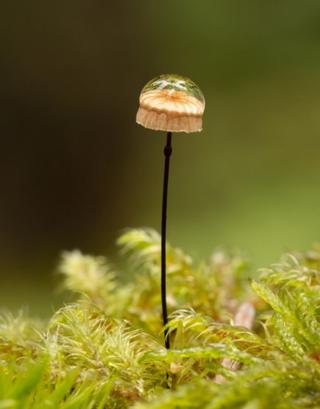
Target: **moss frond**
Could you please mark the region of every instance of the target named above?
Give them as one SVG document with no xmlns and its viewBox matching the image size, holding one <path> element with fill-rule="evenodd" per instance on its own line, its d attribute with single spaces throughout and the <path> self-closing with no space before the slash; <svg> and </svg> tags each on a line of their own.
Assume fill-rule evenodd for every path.
<svg viewBox="0 0 320 409">
<path fill-rule="evenodd" d="M 132 229 L 127 231 L 122 235 L 121 235 L 117 241 L 118 244 L 121 248 L 123 254 L 127 254 L 130 256 L 130 260 L 134 263 L 136 267 L 145 267 L 148 271 L 158 273 L 160 269 L 161 236 L 154 229 Z M 173 273 L 177 273 L 191 267 L 192 263 L 191 257 L 187 255 L 180 249 L 172 247 L 171 245 L 167 243 L 167 252 L 168 274 Z"/>
<path fill-rule="evenodd" d="M 36 357 L 40 342 L 41 342 L 41 332 L 43 325 L 40 320 L 33 319 L 29 317 L 21 310 L 19 313 L 15 315 L 9 312 L 3 312 L 0 316 L 0 362 L 9 359 L 14 359 L 18 360 L 28 358 Z"/>
<path fill-rule="evenodd" d="M 305 359 L 306 354 L 318 353 L 320 338 L 319 301 L 319 285 L 315 277 L 317 277 L 315 271 L 300 263 L 295 258 L 291 257 L 289 262 L 279 265 L 273 266 L 270 270 L 265 270 L 261 276 L 260 281 L 253 281 L 252 286 L 254 290 L 273 310 L 266 319 L 266 324 L 275 338 L 276 341 L 282 349 L 293 354 L 296 358 Z"/>
<path fill-rule="evenodd" d="M 59 267 L 59 271 L 64 277 L 64 288 L 72 292 L 81 294 L 91 298 L 93 302 L 100 303 L 102 300 L 107 301 L 112 295 L 116 287 L 115 275 L 111 270 L 105 258 L 100 256 L 96 257 L 84 255 L 78 250 L 76 250 L 69 252 L 63 252 L 62 259 Z"/>
</svg>

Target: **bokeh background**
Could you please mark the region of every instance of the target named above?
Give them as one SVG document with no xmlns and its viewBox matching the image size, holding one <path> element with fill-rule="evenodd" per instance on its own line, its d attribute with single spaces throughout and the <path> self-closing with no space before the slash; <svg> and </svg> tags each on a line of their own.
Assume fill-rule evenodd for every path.
<svg viewBox="0 0 320 409">
<path fill-rule="evenodd" d="M 112 1 L 106 0 L 30 1 L 2 0 L 0 8 L 0 124 L 1 128 L 0 151 L 0 306 L 14 309 L 28 305 L 31 311 L 41 315 L 47 315 L 62 298 L 53 291 L 58 281 L 54 273 L 61 250 L 78 248 L 89 253 L 106 255 L 116 264 L 118 260 L 115 239 L 124 227 L 150 226 L 159 229 L 164 135 L 136 126 L 135 119 L 139 92 L 146 81 L 162 73 L 177 73 L 188 76 L 198 83 L 206 96 L 204 131 L 200 134 L 175 134 L 169 197 L 169 240 L 184 248 L 197 259 L 208 256 L 213 248 L 222 245 L 232 249 L 242 249 L 256 268 L 276 261 L 281 252 L 297 248 L 306 249 L 320 238 L 320 2 L 316 0 L 210 0 Z"/>
</svg>

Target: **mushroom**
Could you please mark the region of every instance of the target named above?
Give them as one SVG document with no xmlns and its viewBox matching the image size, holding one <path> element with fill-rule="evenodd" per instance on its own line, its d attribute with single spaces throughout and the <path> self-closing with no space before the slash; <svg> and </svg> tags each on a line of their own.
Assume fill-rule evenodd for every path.
<svg viewBox="0 0 320 409">
<path fill-rule="evenodd" d="M 136 122 L 141 125 L 150 129 L 171 132 L 198 132 L 202 130 L 202 118 L 205 106 L 205 99 L 200 89 L 194 82 L 187 78 L 176 75 L 162 75 L 146 83 L 140 95 L 140 105 L 137 113 Z"/>
<path fill-rule="evenodd" d="M 198 132 L 202 130 L 202 118 L 205 107 L 205 99 L 199 87 L 190 79 L 182 76 L 171 74 L 166 74 L 155 78 L 148 82 L 144 87 L 141 92 L 139 100 L 139 107 L 136 118 L 137 123 L 149 129 L 167 132 L 167 138 L 164 153 L 165 157 L 163 187 L 162 206 L 161 239 L 161 289 L 162 315 L 164 328 L 165 344 L 166 348 L 170 349 L 170 341 L 167 328 L 168 320 L 166 293 L 166 235 L 167 205 L 169 170 L 170 158 L 172 151 L 172 132 Z"/>
</svg>

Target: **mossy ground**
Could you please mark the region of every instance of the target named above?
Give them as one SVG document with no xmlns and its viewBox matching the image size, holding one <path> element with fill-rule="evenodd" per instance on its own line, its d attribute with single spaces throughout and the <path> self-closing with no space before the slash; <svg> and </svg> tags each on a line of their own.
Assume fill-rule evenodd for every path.
<svg viewBox="0 0 320 409">
<path fill-rule="evenodd" d="M 279 263 L 260 271 L 254 280 L 247 261 L 240 255 L 217 251 L 201 264 L 195 265 L 190 257 L 179 250 L 168 245 L 168 304 L 170 315 L 169 331 L 171 339 L 171 348 L 168 352 L 163 346 L 163 330 L 161 326 L 160 273 L 160 236 L 152 230 L 129 230 L 117 240 L 128 261 L 128 268 L 133 279 L 127 284 L 120 284 L 105 258 L 88 256 L 76 251 L 63 254 L 60 266 L 65 289 L 74 294 L 74 301 L 60 308 L 47 323 L 27 317 L 24 313 L 16 314 L 2 313 L 0 320 L 0 409 L 87 408 L 202 408 L 211 409 L 236 408 L 255 409 L 320 408 L 320 249 L 315 248 L 304 254 L 299 253 L 283 256 Z"/>
</svg>

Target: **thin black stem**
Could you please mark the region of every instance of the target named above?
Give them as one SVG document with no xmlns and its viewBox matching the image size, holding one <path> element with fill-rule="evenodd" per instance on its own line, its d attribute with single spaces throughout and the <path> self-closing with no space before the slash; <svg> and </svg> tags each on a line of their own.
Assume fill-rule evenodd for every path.
<svg viewBox="0 0 320 409">
<path fill-rule="evenodd" d="M 164 150 L 165 159 L 164 170 L 163 188 L 162 207 L 161 237 L 161 295 L 162 305 L 163 325 L 166 326 L 168 322 L 167 306 L 166 297 L 166 233 L 167 211 L 168 184 L 169 174 L 169 170 L 170 158 L 172 151 L 172 147 L 171 143 L 172 139 L 172 133 L 168 131 L 166 144 Z M 164 331 L 165 342 L 165 346 L 168 350 L 170 347 L 170 341 L 167 327 Z"/>
</svg>

